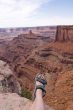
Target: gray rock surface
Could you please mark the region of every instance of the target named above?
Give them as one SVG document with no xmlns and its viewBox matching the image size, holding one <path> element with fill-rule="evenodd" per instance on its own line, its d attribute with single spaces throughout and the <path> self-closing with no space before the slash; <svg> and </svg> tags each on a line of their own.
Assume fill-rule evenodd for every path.
<svg viewBox="0 0 73 110">
<path fill-rule="evenodd" d="M 20 97 L 20 96 L 15 93 L 5 93 L 7 94 L 4 93 L 2 94 L 0 94 L 0 110 L 28 110 L 27 107 L 29 107 L 30 102 L 31 103 L 28 99 Z"/>
<path fill-rule="evenodd" d="M 9 92 L 16 93 L 20 93 L 21 91 L 21 89 L 20 85 L 17 80 L 15 76 L 14 76 L 12 71 L 7 63 L 1 60 L 0 61 L 0 94 L 1 92 L 4 93 Z"/>
</svg>

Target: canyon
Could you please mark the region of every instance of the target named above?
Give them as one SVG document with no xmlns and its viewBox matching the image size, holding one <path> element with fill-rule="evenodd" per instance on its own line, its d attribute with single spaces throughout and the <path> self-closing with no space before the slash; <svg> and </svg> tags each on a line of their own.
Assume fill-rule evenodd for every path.
<svg viewBox="0 0 73 110">
<path fill-rule="evenodd" d="M 21 89 L 19 88 L 26 89 L 32 93 L 33 93 L 34 85 L 34 79 L 36 74 L 40 72 L 43 73 L 45 73 L 46 78 L 48 83 L 46 88 L 47 92 L 45 97 L 44 98 L 45 103 L 50 106 L 56 110 L 73 110 L 73 105 L 72 107 L 73 99 L 73 26 L 58 26 L 56 27 L 51 27 L 31 28 L 26 29 L 26 33 L 23 29 L 23 32 L 21 33 L 19 32 L 17 36 L 13 37 L 11 35 L 11 40 L 8 36 L 8 39 L 4 37 L 3 36 L 3 40 L 1 36 L 0 45 L 0 60 L 4 61 L 5 62 L 10 66 L 11 70 L 13 73 L 14 77 L 12 77 L 13 81 L 14 79 L 16 83 L 17 81 L 19 85 L 18 91 Z M 14 90 L 13 92 L 14 93 L 19 93 Z M 9 30 L 6 32 L 10 32 Z M 14 33 L 13 29 L 12 32 L 13 33 Z M 16 77 L 16 81 L 15 79 Z M 15 83 L 14 84 L 15 86 Z"/>
</svg>

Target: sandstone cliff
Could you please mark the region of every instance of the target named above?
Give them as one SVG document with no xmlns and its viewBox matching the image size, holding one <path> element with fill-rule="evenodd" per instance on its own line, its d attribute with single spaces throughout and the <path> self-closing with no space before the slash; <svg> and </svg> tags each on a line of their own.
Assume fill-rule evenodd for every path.
<svg viewBox="0 0 73 110">
<path fill-rule="evenodd" d="M 58 26 L 57 28 L 56 39 L 54 40 L 59 41 L 65 42 L 66 40 L 67 42 L 70 41 L 72 42 L 73 40 L 73 26 Z"/>
</svg>

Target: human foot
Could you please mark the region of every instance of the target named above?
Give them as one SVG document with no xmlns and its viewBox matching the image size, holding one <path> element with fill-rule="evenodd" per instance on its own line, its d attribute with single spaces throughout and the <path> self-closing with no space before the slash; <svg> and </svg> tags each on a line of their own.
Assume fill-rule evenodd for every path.
<svg viewBox="0 0 73 110">
<path fill-rule="evenodd" d="M 35 83 L 34 96 L 33 94 L 34 100 L 37 94 L 38 93 L 42 95 L 44 97 L 46 93 L 45 86 L 47 83 L 47 82 L 44 75 L 42 74 L 37 74 L 35 78 Z"/>
</svg>

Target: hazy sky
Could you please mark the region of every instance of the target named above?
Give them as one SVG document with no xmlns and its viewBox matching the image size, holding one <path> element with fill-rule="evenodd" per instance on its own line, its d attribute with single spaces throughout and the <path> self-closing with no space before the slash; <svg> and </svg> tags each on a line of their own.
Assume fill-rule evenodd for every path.
<svg viewBox="0 0 73 110">
<path fill-rule="evenodd" d="M 67 24 L 68 26 L 68 24 L 72 25 L 73 23 L 73 0 L 0 0 L 0 27 L 23 27 L 36 26 L 53 25 Z"/>
</svg>

